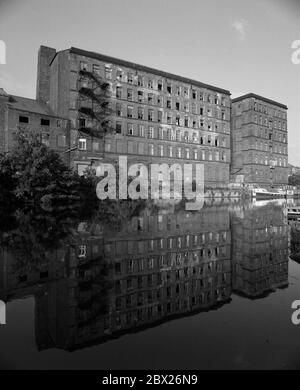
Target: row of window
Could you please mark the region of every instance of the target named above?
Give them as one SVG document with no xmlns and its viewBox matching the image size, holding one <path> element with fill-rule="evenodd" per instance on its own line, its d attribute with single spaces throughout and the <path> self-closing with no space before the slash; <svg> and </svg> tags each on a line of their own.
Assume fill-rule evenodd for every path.
<svg viewBox="0 0 300 390">
<path fill-rule="evenodd" d="M 280 158 L 274 157 L 270 158 L 269 156 L 263 156 L 255 155 L 255 159 L 254 160 L 256 164 L 261 164 L 275 166 L 281 166 L 286 167 L 287 165 L 287 160 L 288 159 L 279 157 Z"/>
<path fill-rule="evenodd" d="M 116 71 L 115 76 L 113 76 L 113 71 L 112 66 L 106 65 L 104 71 L 105 77 L 107 80 L 111 80 L 115 79 L 121 82 L 125 82 L 142 87 L 168 93 L 169 94 L 175 94 L 178 96 L 182 96 L 185 98 L 190 98 L 195 100 L 206 101 L 210 103 L 217 104 L 224 106 L 226 105 L 226 100 L 225 96 L 219 96 L 219 94 L 214 94 L 209 92 L 205 93 L 197 88 L 185 86 L 177 85 L 170 81 L 165 82 L 162 80 L 157 80 L 150 77 L 145 77 L 132 72 L 125 72 L 119 68 Z M 92 67 L 92 71 L 100 76 L 101 71 L 99 65 L 93 64 Z M 86 62 L 82 61 L 80 65 L 82 70 L 87 70 L 90 68 Z"/>
<path fill-rule="evenodd" d="M 285 143 L 287 142 L 287 137 L 286 133 L 283 133 L 278 131 L 270 132 L 266 129 L 255 127 L 254 131 L 254 135 L 257 137 L 265 138 L 271 140 L 277 141 Z"/>
<path fill-rule="evenodd" d="M 190 143 L 194 143 L 202 145 L 206 145 L 220 147 L 226 147 L 226 138 L 215 135 L 202 135 L 198 132 L 194 132 L 175 130 L 158 127 L 148 126 L 147 129 L 147 135 L 146 133 L 148 139 L 156 139 L 172 141 Z M 135 126 L 131 123 L 127 123 L 127 135 L 139 137 L 145 137 L 145 129 L 144 125 Z M 120 133 L 121 131 L 120 127 L 121 123 L 117 122 L 117 132 Z"/>
<path fill-rule="evenodd" d="M 65 147 L 66 145 L 66 136 L 62 134 L 58 134 L 55 138 L 54 145 L 51 144 L 51 147 Z M 37 132 L 38 136 L 39 135 L 41 143 L 42 143 L 47 146 L 50 146 L 50 134 L 48 133 L 43 132 L 41 133 Z M 16 138 L 16 133 L 12 133 L 12 136 L 15 141 Z M 18 128 L 21 130 L 23 130 L 22 126 Z M 26 137 L 26 132 L 25 135 Z M 52 141 L 53 143 L 53 138 Z"/>
<path fill-rule="evenodd" d="M 219 289 L 215 290 L 218 297 L 221 291 L 218 291 L 223 284 L 225 284 L 228 278 L 225 272 L 221 275 L 216 275 L 213 282 L 213 277 L 203 279 L 193 280 L 192 286 L 189 286 L 187 282 L 182 281 L 173 285 L 161 289 L 146 291 L 141 291 L 136 294 L 130 293 L 125 296 L 117 297 L 115 303 L 117 311 L 127 308 L 152 304 L 157 301 L 163 300 L 165 298 L 170 298 L 173 296 L 184 295 L 188 294 L 191 290 L 195 293 L 207 289 L 211 290 L 213 286 L 219 286 Z M 148 287 L 153 286 L 160 287 L 162 283 L 162 276 L 158 273 L 155 278 L 150 275 L 149 274 L 146 280 L 138 279 L 138 288 L 143 288 L 148 283 Z M 198 300 L 195 295 L 191 300 L 192 304 L 196 305 Z M 174 280 L 180 281 L 179 276 Z M 133 287 L 127 287 L 128 291 Z"/>
<path fill-rule="evenodd" d="M 127 89 L 126 98 L 129 101 L 134 101 L 140 103 L 144 103 L 151 105 L 157 105 L 169 109 L 173 109 L 178 111 L 182 111 L 189 112 L 191 107 L 191 113 L 198 115 L 205 115 L 205 107 L 194 103 L 190 104 L 187 100 L 183 103 L 166 98 L 164 106 L 163 98 L 162 96 L 151 93 L 146 94 L 142 91 L 138 90 L 135 97 L 133 89 Z M 228 119 L 224 110 L 222 110 L 215 108 L 211 108 L 210 106 L 206 108 L 206 114 L 209 116 L 213 116 L 220 119 L 224 120 Z M 120 99 L 124 99 L 122 87 L 117 85 L 116 90 L 116 98 Z"/>
<path fill-rule="evenodd" d="M 18 120 L 20 124 L 30 124 L 30 119 L 32 119 L 28 116 L 23 115 L 19 115 L 19 116 Z M 50 119 L 42 118 L 40 118 L 40 125 L 43 126 L 50 126 L 51 122 Z M 59 119 L 55 119 L 55 126 L 57 127 L 61 127 L 62 125 L 62 121 L 64 120 Z M 52 119 L 52 125 L 53 123 L 54 119 L 53 121 Z"/>
<path fill-rule="evenodd" d="M 132 141 L 128 141 L 127 148 L 127 153 L 132 154 L 136 154 L 153 156 L 178 158 L 199 160 L 216 161 L 226 162 L 227 160 L 226 153 L 224 152 L 207 150 L 202 150 L 186 148 L 171 146 L 148 144 L 142 143 L 140 142 L 136 143 Z M 78 143 L 78 149 L 81 151 L 87 151 L 87 138 L 79 138 Z M 100 151 L 100 143 L 96 141 L 92 143 L 92 151 Z M 111 144 L 108 140 L 105 144 L 105 152 L 112 152 Z M 117 142 L 117 153 L 124 153 L 123 143 L 119 145 Z M 118 151 L 118 145 L 121 148 Z"/>
<path fill-rule="evenodd" d="M 282 119 L 286 119 L 286 114 L 284 111 L 273 109 L 275 108 L 270 108 L 266 105 L 260 103 L 254 102 L 254 110 L 269 115 L 269 114 L 275 117 L 281 118 Z"/>
<path fill-rule="evenodd" d="M 159 138 L 159 134 L 163 134 L 164 139 L 176 141 L 195 142 L 201 142 L 201 138 L 198 131 L 191 132 L 179 130 L 171 129 L 159 128 L 158 135 L 153 137 L 149 136 L 150 133 L 155 131 L 156 127 L 152 126 L 148 126 L 148 137 L 151 138 Z M 223 125 L 221 129 L 218 123 L 204 123 L 204 121 L 200 121 L 199 129 L 205 131 L 214 132 L 225 132 L 226 127 Z M 144 125 L 140 124 L 136 126 L 132 123 L 127 123 L 127 134 L 132 135 L 144 137 Z M 116 121 L 115 129 L 117 134 L 122 134 L 123 122 L 119 121 Z M 176 123 L 176 126 L 180 126 L 180 122 L 179 119 Z M 172 124 L 172 121 L 168 120 L 168 124 Z M 198 129 L 196 126 L 192 128 Z M 189 127 L 187 126 L 181 126 L 182 127 Z M 189 124 L 186 121 L 185 124 Z"/>
<path fill-rule="evenodd" d="M 272 144 L 264 143 L 261 141 L 255 140 L 255 149 L 263 151 L 267 151 L 281 154 L 287 154 L 287 147 L 283 146 L 280 145 L 282 144 Z"/>
<path fill-rule="evenodd" d="M 174 115 L 172 112 L 164 112 L 160 110 L 155 110 L 151 108 L 137 107 L 137 109 L 133 106 L 129 105 L 126 107 L 126 111 L 124 113 L 124 108 L 121 103 L 116 103 L 116 116 L 125 116 L 131 118 L 136 117 L 136 119 L 152 121 L 163 122 L 163 118 L 166 123 L 172 124 L 173 121 L 177 126 L 194 127 L 203 127 L 205 120 L 197 117 L 190 118 L 188 115 L 183 116 L 183 117 L 179 114 Z M 216 119 L 226 120 L 226 113 L 221 111 L 221 116 L 215 116 Z M 207 115 L 212 118 L 211 111 L 207 110 Z"/>
<path fill-rule="evenodd" d="M 284 130 L 285 132 L 286 128 L 286 122 L 277 121 L 275 120 L 273 121 L 266 117 L 254 115 L 254 123 L 266 126 L 270 127 L 268 128 L 270 129 L 274 128 L 275 129 Z"/>
</svg>

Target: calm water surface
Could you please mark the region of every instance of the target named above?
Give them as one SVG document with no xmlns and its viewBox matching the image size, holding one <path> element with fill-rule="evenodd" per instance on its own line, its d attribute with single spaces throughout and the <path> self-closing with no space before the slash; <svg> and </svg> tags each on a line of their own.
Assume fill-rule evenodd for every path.
<svg viewBox="0 0 300 390">
<path fill-rule="evenodd" d="M 4 217 L 1 230 L 0 281 L 0 299 L 6 303 L 6 325 L 0 325 L 0 369 L 277 369 L 300 368 L 300 327 L 291 323 L 291 303 L 300 298 L 300 264 L 288 257 L 297 247 L 297 234 L 291 235 L 297 227 L 291 227 L 285 214 L 286 206 L 285 201 L 207 204 L 199 212 L 188 212 L 181 206 L 154 207 L 149 205 L 129 206 L 107 205 L 100 210 L 85 215 L 78 211 L 42 212 L 18 210 Z"/>
</svg>

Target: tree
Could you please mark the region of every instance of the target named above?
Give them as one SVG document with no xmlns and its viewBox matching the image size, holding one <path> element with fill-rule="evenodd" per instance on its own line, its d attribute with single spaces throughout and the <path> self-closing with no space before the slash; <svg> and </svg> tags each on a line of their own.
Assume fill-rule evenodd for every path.
<svg viewBox="0 0 300 390">
<path fill-rule="evenodd" d="M 43 195 L 50 194 L 76 194 L 79 183 L 79 176 L 66 166 L 58 154 L 40 142 L 38 136 L 32 133 L 27 137 L 22 133 L 18 133 L 16 143 L 11 152 L 7 153 L 1 160 L 0 166 L 2 175 L 8 176 L 7 181 L 9 181 L 11 190 L 17 198 L 25 200 L 39 200 Z"/>
</svg>

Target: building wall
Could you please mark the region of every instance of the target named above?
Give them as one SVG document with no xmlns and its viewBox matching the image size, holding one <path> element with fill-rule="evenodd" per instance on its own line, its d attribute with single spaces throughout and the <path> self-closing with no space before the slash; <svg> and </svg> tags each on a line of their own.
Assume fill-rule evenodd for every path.
<svg viewBox="0 0 300 390">
<path fill-rule="evenodd" d="M 45 115 L 39 113 L 18 109 L 14 107 L 13 103 L 2 102 L 0 104 L 0 152 L 4 153 L 10 151 L 15 144 L 16 137 L 17 133 L 21 131 L 25 134 L 34 133 L 39 135 L 41 142 L 57 152 L 61 153 L 69 148 L 69 125 L 68 120 L 45 114 Z M 68 154 L 63 153 L 61 155 L 65 162 L 69 163 L 68 158 Z M 22 120 L 28 120 L 28 123 L 24 123 Z M 42 120 L 47 122 L 42 122 Z"/>
<path fill-rule="evenodd" d="M 211 89 L 207 87 L 200 87 L 191 83 L 169 77 L 140 70 L 137 64 L 135 68 L 105 61 L 71 52 L 64 51 L 57 54 L 51 66 L 51 73 L 54 85 L 51 91 L 51 108 L 61 115 L 66 115 L 66 107 L 71 121 L 71 144 L 78 145 L 78 110 L 79 106 L 78 91 L 81 85 L 79 81 L 79 70 L 83 67 L 89 71 L 93 72 L 110 84 L 111 100 L 111 107 L 114 113 L 110 119 L 113 128 L 117 128 L 117 123 L 122 127 L 118 133 L 106 137 L 105 144 L 98 140 L 80 136 L 80 138 L 86 138 L 86 150 L 82 150 L 73 154 L 74 165 L 89 165 L 92 160 L 96 161 L 103 158 L 115 161 L 120 154 L 129 156 L 130 161 L 141 162 L 172 163 L 203 162 L 205 166 L 205 181 L 211 185 L 219 185 L 228 183 L 229 179 L 230 145 L 230 101 L 229 94 L 220 89 Z M 143 101 L 139 102 L 138 90 L 143 93 Z M 149 110 L 153 110 L 153 119 L 149 120 Z M 168 93 L 167 86 L 171 84 L 172 93 Z M 179 113 L 180 119 L 177 126 L 176 117 Z M 143 120 L 138 114 L 143 111 Z M 117 98 L 117 87 L 121 94 Z M 161 90 L 157 87 L 160 82 L 162 86 Z M 141 77 L 144 85 L 139 85 Z M 195 100 L 193 96 L 193 89 L 196 93 Z M 179 103 L 178 111 L 175 103 Z M 179 87 L 180 95 L 176 94 Z M 200 106 L 203 111 L 200 116 Z M 210 96 L 211 103 L 207 102 Z M 130 113 L 132 106 L 132 119 Z M 189 121 L 188 127 L 185 120 Z M 168 103 L 171 108 L 167 108 Z"/>
<path fill-rule="evenodd" d="M 264 185 L 265 186 L 276 185 L 280 186 L 288 184 L 287 125 L 286 110 L 281 107 L 253 97 L 242 99 L 237 99 L 232 102 L 232 159 L 231 172 L 233 179 L 235 175 L 244 175 L 244 181 L 247 183 Z"/>
<path fill-rule="evenodd" d="M 41 100 L 45 102 L 49 102 L 50 98 L 50 63 L 56 54 L 56 50 L 50 47 L 40 46 L 38 54 L 37 76 L 36 95 L 36 100 Z"/>
</svg>

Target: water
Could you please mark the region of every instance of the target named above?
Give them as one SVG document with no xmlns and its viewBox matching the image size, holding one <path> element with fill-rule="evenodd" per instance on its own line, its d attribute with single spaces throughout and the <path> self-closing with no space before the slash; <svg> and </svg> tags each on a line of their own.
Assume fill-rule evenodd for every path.
<svg viewBox="0 0 300 390">
<path fill-rule="evenodd" d="M 292 302 L 300 298 L 300 264 L 289 258 L 291 243 L 294 251 L 297 247 L 296 236 L 290 241 L 291 230 L 285 214 L 285 201 L 207 204 L 201 211 L 187 212 L 181 205 L 160 207 L 131 202 L 130 207 L 112 203 L 97 210 L 78 210 L 48 211 L 16 210 L 2 217 L 0 271 L 0 297 L 6 304 L 6 325 L 0 325 L 0 369 L 300 369 L 300 326 L 291 324 Z"/>
</svg>

